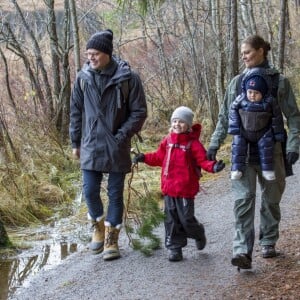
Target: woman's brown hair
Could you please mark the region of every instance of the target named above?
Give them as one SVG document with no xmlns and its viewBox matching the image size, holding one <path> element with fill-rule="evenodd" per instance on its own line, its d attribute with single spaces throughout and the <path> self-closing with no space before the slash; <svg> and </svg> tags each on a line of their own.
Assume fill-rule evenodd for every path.
<svg viewBox="0 0 300 300">
<path fill-rule="evenodd" d="M 248 44 L 253 48 L 257 50 L 261 48 L 263 49 L 264 53 L 264 57 L 266 58 L 268 54 L 268 53 L 271 49 L 270 43 L 264 40 L 261 36 L 256 35 L 252 35 L 250 36 L 249 36 L 242 41 L 242 44 Z"/>
</svg>

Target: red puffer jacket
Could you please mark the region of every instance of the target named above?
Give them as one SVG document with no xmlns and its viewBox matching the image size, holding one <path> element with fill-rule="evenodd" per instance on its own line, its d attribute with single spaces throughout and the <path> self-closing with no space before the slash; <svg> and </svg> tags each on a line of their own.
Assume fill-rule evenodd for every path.
<svg viewBox="0 0 300 300">
<path fill-rule="evenodd" d="M 199 191 L 199 176 L 196 169 L 197 165 L 206 171 L 213 173 L 213 167 L 216 161 L 208 161 L 206 158 L 206 150 L 199 140 L 201 129 L 201 124 L 195 124 L 192 128 L 192 132 L 180 134 L 171 133 L 162 140 L 158 148 L 155 152 L 147 153 L 145 155 L 145 163 L 150 166 L 158 166 L 162 167 L 161 178 L 161 189 L 164 195 L 167 195 L 173 197 L 194 198 Z"/>
</svg>

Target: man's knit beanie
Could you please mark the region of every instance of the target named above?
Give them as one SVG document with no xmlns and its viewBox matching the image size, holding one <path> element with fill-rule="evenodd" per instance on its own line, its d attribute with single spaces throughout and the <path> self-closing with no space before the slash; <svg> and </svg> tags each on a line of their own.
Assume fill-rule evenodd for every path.
<svg viewBox="0 0 300 300">
<path fill-rule="evenodd" d="M 255 75 L 247 79 L 245 86 L 247 91 L 249 89 L 255 90 L 261 92 L 261 93 L 263 97 L 267 94 L 268 88 L 267 84 L 263 77 L 261 76 Z"/>
<path fill-rule="evenodd" d="M 189 108 L 185 106 L 181 106 L 177 108 L 176 108 L 173 113 L 171 117 L 171 121 L 172 123 L 173 119 L 180 119 L 182 120 L 190 126 L 188 127 L 192 127 L 194 114 L 192 110 Z"/>
<path fill-rule="evenodd" d="M 95 49 L 102 52 L 107 54 L 111 56 L 112 55 L 113 47 L 113 33 L 110 29 L 106 29 L 106 30 L 98 32 L 92 35 L 90 39 L 88 41 L 86 46 L 86 50 L 91 49 Z"/>
</svg>

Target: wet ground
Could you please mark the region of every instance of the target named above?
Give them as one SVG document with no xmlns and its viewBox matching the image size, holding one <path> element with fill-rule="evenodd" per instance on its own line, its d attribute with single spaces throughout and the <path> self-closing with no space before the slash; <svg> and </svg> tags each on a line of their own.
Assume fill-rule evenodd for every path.
<svg viewBox="0 0 300 300">
<path fill-rule="evenodd" d="M 69 222 L 57 224 L 61 232 L 47 246 L 37 249 L 38 257 L 34 259 L 29 257 L 22 261 L 22 255 L 26 256 L 26 252 L 16 258 L 18 263 L 14 262 L 9 268 L 7 279 L 7 286 L 11 286 L 15 282 L 13 291 L 8 292 L 0 286 L 0 300 L 13 299 L 19 300 L 34 299 L 65 299 L 116 299 L 120 300 L 147 299 L 298 299 L 290 293 L 291 297 L 270 296 L 270 294 L 252 297 L 261 277 L 270 268 L 276 268 L 283 261 L 287 260 L 290 253 L 285 250 L 283 245 L 291 224 L 299 224 L 300 200 L 299 202 L 300 186 L 299 181 L 300 175 L 299 162 L 294 168 L 296 176 L 287 178 L 287 188 L 282 203 L 282 216 L 280 241 L 278 245 L 281 254 L 278 258 L 267 260 L 260 258 L 260 249 L 256 241 L 252 269 L 246 272 L 239 273 L 230 263 L 233 231 L 232 199 L 230 189 L 229 171 L 227 170 L 217 179 L 203 184 L 204 191 L 195 202 L 196 216 L 205 226 L 208 243 L 206 248 L 202 251 L 198 251 L 195 246 L 194 241 L 190 240 L 188 246 L 183 250 L 184 260 L 177 263 L 172 263 L 167 260 L 167 250 L 163 247 L 156 251 L 153 256 L 147 257 L 129 247 L 126 235 L 121 231 L 120 243 L 121 259 L 105 263 L 100 255 L 91 255 L 86 246 L 86 242 L 78 243 L 78 237 L 84 235 L 84 242 L 90 229 L 87 224 L 71 227 Z M 72 233 L 66 236 L 77 238 L 76 245 L 70 240 L 62 238 L 70 228 Z M 162 225 L 157 231 L 163 241 L 164 231 Z M 258 196 L 256 218 L 257 229 L 258 225 L 259 196 Z M 23 265 L 35 266 L 35 268 L 29 267 L 30 272 L 26 271 Z M 51 253 L 55 254 L 54 263 L 50 262 Z M 299 254 L 299 250 L 290 255 Z M 251 287 L 247 286 L 249 282 L 253 283 Z"/>
<path fill-rule="evenodd" d="M 42 270 L 48 270 L 54 268 L 65 260 L 69 256 L 85 248 L 90 235 L 90 226 L 86 223 L 80 223 L 73 217 L 63 218 L 59 219 L 56 215 L 46 225 L 35 227 L 21 228 L 8 231 L 9 236 L 13 237 L 21 247 L 26 249 L 18 250 L 13 256 L 11 253 L 0 256 L 0 300 L 6 300 L 13 296 L 17 289 L 21 287 L 27 287 L 32 279 Z M 73 211 L 74 215 L 79 211 L 81 205 L 81 195 L 78 195 L 70 209 Z"/>
</svg>

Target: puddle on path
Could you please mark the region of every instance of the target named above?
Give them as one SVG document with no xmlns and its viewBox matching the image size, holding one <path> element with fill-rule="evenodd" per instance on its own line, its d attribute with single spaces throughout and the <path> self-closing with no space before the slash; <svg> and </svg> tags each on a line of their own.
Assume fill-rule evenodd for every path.
<svg viewBox="0 0 300 300">
<path fill-rule="evenodd" d="M 24 250 L 12 257 L 0 257 L 0 300 L 9 300 L 19 287 L 29 285 L 34 276 L 41 270 L 50 269 L 62 262 L 66 258 L 74 253 L 83 249 L 87 244 L 90 234 L 90 225 L 87 223 L 82 224 L 73 217 L 69 217 L 53 222 L 49 225 L 45 225 L 37 228 L 29 228 L 23 229 L 17 233 L 12 233 L 19 239 L 23 240 L 25 244 L 28 244 L 30 248 L 28 250 Z M 77 196 L 75 203 L 79 208 L 80 203 Z"/>
</svg>

